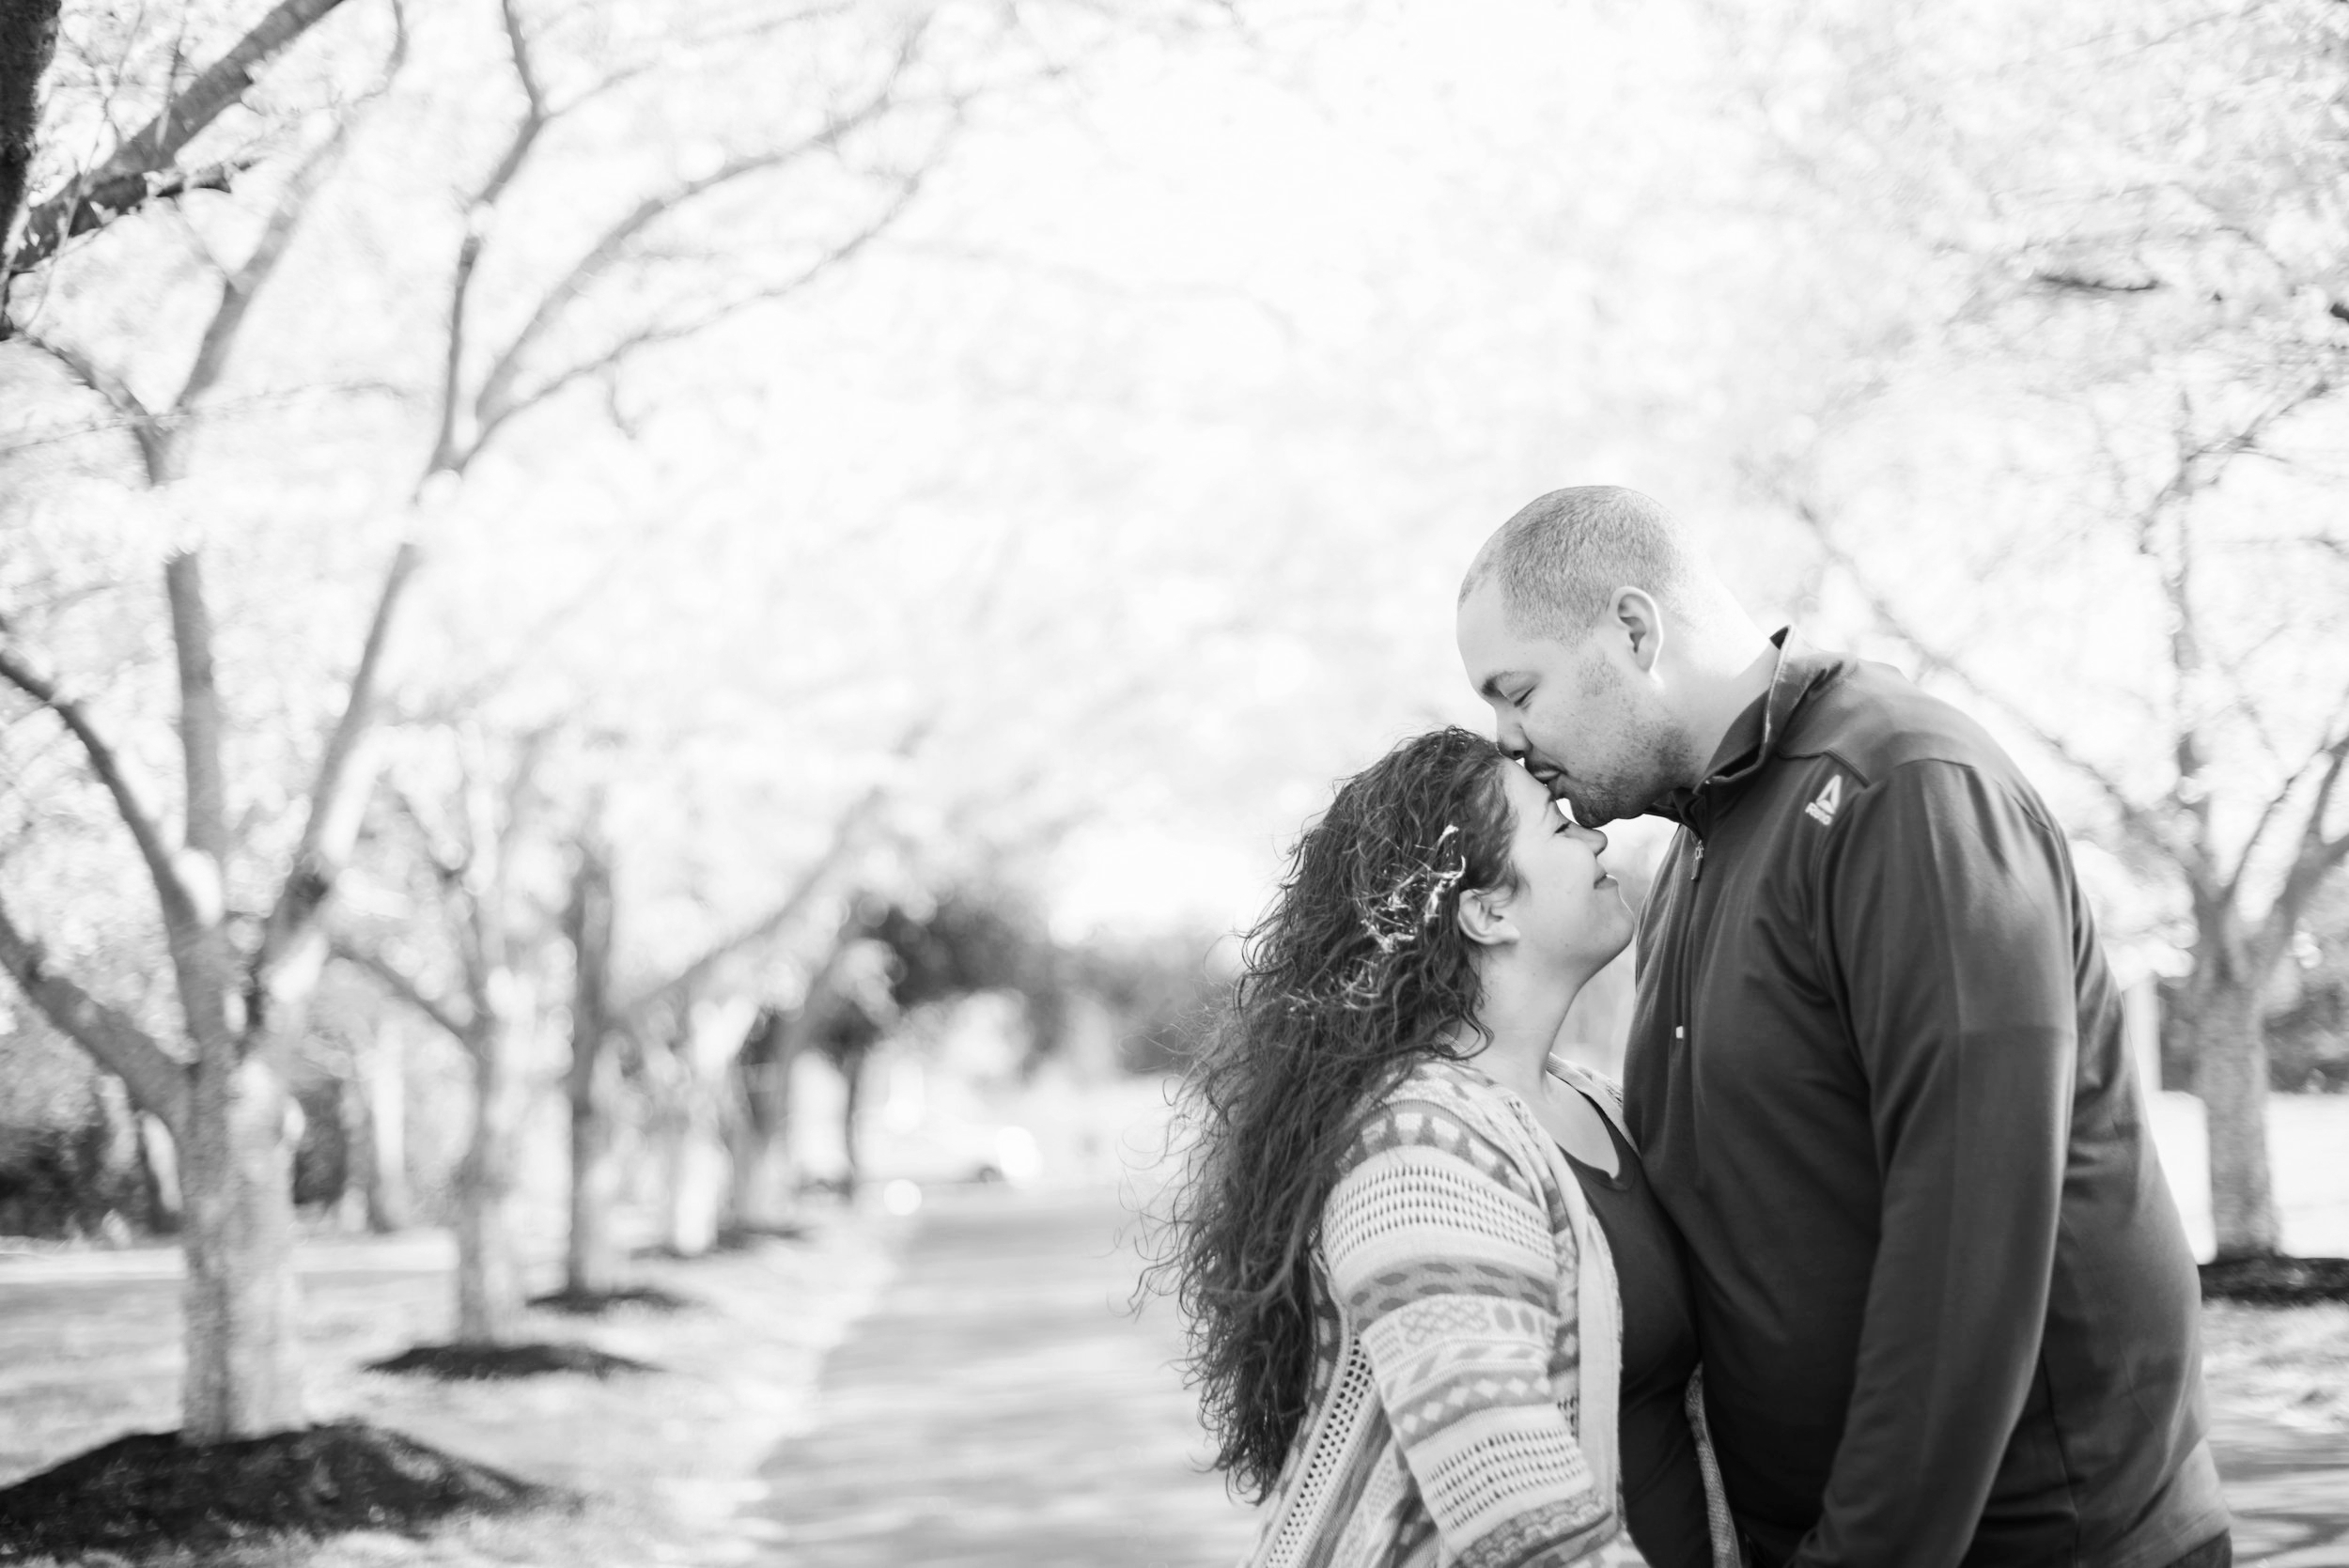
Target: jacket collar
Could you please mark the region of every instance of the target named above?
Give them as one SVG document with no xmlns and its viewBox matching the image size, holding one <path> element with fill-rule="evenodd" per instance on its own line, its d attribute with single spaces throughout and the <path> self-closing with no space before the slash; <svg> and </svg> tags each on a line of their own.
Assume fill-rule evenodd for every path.
<svg viewBox="0 0 2349 1568">
<path fill-rule="evenodd" d="M 1770 635 L 1778 655 L 1769 688 L 1733 721 L 1707 767 L 1705 776 L 1694 789 L 1676 789 L 1660 798 L 1651 814 L 1688 824 L 1692 814 L 1703 818 L 1758 773 L 1775 753 L 1801 704 L 1813 689 L 1835 673 L 1843 661 L 1812 647 L 1791 625 Z"/>
</svg>

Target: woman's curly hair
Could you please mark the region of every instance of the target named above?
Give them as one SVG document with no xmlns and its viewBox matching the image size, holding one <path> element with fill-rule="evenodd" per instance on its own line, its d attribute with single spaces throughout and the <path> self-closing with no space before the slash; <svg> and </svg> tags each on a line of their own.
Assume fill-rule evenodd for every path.
<svg viewBox="0 0 2349 1568">
<path fill-rule="evenodd" d="M 1418 1060 L 1470 1054 L 1483 1043 L 1476 951 L 1455 919 L 1463 892 L 1509 884 L 1513 815 L 1501 779 L 1507 759 L 1492 741 L 1455 726 L 1412 737 L 1341 785 L 1329 810 L 1299 837 L 1274 905 L 1249 935 L 1232 1001 L 1185 1084 L 1180 1118 L 1190 1144 L 1190 1166 L 1173 1197 L 1154 1277 L 1173 1288 L 1190 1321 L 1189 1374 L 1219 1445 L 1216 1465 L 1260 1500 L 1274 1485 L 1307 1407 L 1314 1370 L 1317 1283 L 1312 1251 L 1340 1157 L 1364 1112 Z"/>
</svg>

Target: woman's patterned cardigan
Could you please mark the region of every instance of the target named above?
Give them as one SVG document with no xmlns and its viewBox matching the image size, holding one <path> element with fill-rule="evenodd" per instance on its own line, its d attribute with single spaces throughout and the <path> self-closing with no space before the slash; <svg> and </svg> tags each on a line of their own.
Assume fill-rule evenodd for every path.
<svg viewBox="0 0 2349 1568">
<path fill-rule="evenodd" d="M 1467 1063 L 1433 1060 L 1413 1068 L 1369 1116 L 1347 1152 L 1321 1219 L 1316 1361 L 1307 1413 L 1267 1510 L 1248 1568 L 1547 1568 L 1640 1561 L 1624 1531 L 1615 1445 L 1621 1337 L 1619 1293 L 1605 1238 L 1555 1144 L 1522 1100 Z M 1739 1560 L 1702 1416 L 1701 1386 L 1688 1398 L 1711 1508 L 1715 1568 L 1735 1568 Z M 1553 1058 L 1550 1069 L 1588 1092 L 1620 1123 L 1613 1087 Z"/>
</svg>

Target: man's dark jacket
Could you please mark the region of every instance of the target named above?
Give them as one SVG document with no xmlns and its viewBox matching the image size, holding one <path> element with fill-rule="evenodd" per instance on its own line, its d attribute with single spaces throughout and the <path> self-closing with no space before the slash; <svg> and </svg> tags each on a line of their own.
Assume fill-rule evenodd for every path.
<svg viewBox="0 0 2349 1568">
<path fill-rule="evenodd" d="M 1658 808 L 1681 824 L 1641 922 L 1639 998 L 1626 1067 L 1629 1114 L 1654 1188 L 1686 1240 L 1714 1432 L 1732 1504 L 1766 1555 L 1804 1564 L 1908 1568 L 1998 1564 L 2159 1568 L 2228 1527 L 2203 1428 L 2196 1270 L 2145 1124 L 2145 1101 L 2123 1039 L 2122 1010 L 2060 829 L 2015 765 L 1978 725 L 1888 669 L 1786 644 L 1771 690 L 1732 727 L 1704 783 Z"/>
</svg>

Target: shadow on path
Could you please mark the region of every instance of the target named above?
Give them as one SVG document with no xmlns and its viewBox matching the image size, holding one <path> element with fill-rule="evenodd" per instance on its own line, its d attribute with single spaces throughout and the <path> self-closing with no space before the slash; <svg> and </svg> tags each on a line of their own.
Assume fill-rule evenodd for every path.
<svg viewBox="0 0 2349 1568">
<path fill-rule="evenodd" d="M 814 1431 L 781 1447 L 762 1470 L 772 1490 L 761 1512 L 781 1527 L 780 1561 L 803 1568 L 1223 1568 L 1237 1559 L 1250 1536 L 1250 1517 L 1200 1466 L 1206 1451 L 1192 1401 L 1171 1364 L 1182 1347 L 1172 1304 L 1158 1302 L 1137 1322 L 1125 1312 L 1138 1263 L 1119 1243 L 1123 1215 L 1110 1197 L 1022 1196 L 1000 1191 L 961 1196 L 933 1210 L 908 1249 L 903 1274 L 827 1366 Z"/>
<path fill-rule="evenodd" d="M 2281 1432 L 2250 1432 L 2221 1425 L 2214 1442 L 2228 1499 L 2235 1516 L 2236 1562 L 2247 1568 L 2349 1568 L 2349 1441 Z"/>
</svg>

